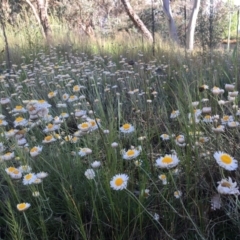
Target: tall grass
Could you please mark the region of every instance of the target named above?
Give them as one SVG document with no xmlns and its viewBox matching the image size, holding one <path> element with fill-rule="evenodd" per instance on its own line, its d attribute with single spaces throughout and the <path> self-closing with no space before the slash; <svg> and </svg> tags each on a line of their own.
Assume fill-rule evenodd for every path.
<svg viewBox="0 0 240 240">
<path fill-rule="evenodd" d="M 1 119 L 8 122 L 6 126 L 1 122 L 1 141 L 3 145 L 1 156 L 1 201 L 0 208 L 1 238 L 6 239 L 239 239 L 239 202 L 237 194 L 219 194 L 217 188 L 221 179 L 231 177 L 234 182 L 239 183 L 239 168 L 231 172 L 218 165 L 213 155 L 218 151 L 226 152 L 232 158 L 239 159 L 239 127 L 232 128 L 225 123 L 225 132 L 218 134 L 212 130 L 220 124 L 224 115 L 231 115 L 237 125 L 239 116 L 238 97 L 228 100 L 228 91 L 216 96 L 211 91 L 215 85 L 224 90 L 226 84 L 237 84 L 238 68 L 238 55 L 220 52 L 186 54 L 182 49 L 164 44 L 160 40 L 156 46 L 156 55 L 152 56 L 151 47 L 135 37 L 130 36 L 113 40 L 96 40 L 90 41 L 68 35 L 62 31 L 50 46 L 44 45 L 38 34 L 34 35 L 26 25 L 26 32 L 22 31 L 17 35 L 15 29 L 7 28 L 13 65 L 13 69 L 9 73 L 3 61 L 1 78 Z M 13 173 L 7 174 L 6 169 L 10 167 L 18 168 L 26 164 L 32 168 L 31 173 L 47 172 L 48 176 L 38 184 L 23 185 L 23 178 L 27 173 L 23 172 L 19 179 L 12 179 Z M 118 174 L 126 174 L 129 178 L 126 189 L 116 191 L 110 185 L 111 179 Z M 173 168 L 156 167 L 156 160 L 167 155 L 179 158 L 179 163 Z M 129 149 L 140 152 L 139 156 L 130 160 L 123 159 L 123 154 Z M 35 146 L 43 146 L 42 151 L 37 157 L 31 157 L 30 150 Z M 120 129 L 125 123 L 134 126 L 134 132 L 124 134 Z M 25 126 L 14 126 L 14 122 L 19 115 L 28 120 Z M 17 204 L 23 202 L 31 203 L 30 208 L 22 212 L 17 210 Z M 93 126 L 87 131 L 79 130 L 81 123 L 92 121 Z M 193 117 L 197 109 L 201 110 L 205 107 L 211 107 L 211 111 L 207 113 L 201 112 L 197 118 Z M 64 94 L 75 95 L 77 100 L 72 102 L 63 98 Z M 46 127 L 51 128 L 50 123 L 61 128 L 49 133 L 45 132 Z M 49 135 L 54 136 L 56 141 L 49 143 L 41 142 Z M 32 107 L 37 109 L 36 120 L 30 120 Z M 19 104 L 27 110 L 23 113 L 13 112 Z M 85 174 L 87 169 L 92 169 L 96 175 L 89 178 Z M 84 157 L 79 155 L 83 148 L 90 148 Z M 83 110 L 87 113 L 80 117 L 75 114 L 79 110 Z M 167 134 L 170 140 L 162 140 L 160 134 Z M 166 176 L 167 185 L 159 178 L 161 174 Z M 101 166 L 95 169 L 92 163 L 97 160 Z M 36 101 L 42 99 L 49 103 L 51 107 Z M 174 110 L 180 113 L 177 117 L 170 117 Z M 12 137 L 8 136 L 10 129 L 16 129 Z M 16 154 L 7 161 L 8 152 Z M 75 85 L 80 85 L 80 90 L 74 93 Z M 9 98 L 10 102 L 4 105 L 3 98 Z M 205 122 L 207 114 L 211 115 L 209 123 Z M 225 105 L 218 104 L 220 99 L 226 101 Z M 57 95 L 49 98 L 49 94 L 55 91 Z M 54 123 L 54 117 L 59 117 L 60 122 Z M 207 84 L 209 89 L 203 89 L 202 84 Z M 20 140 L 26 139 L 27 144 L 21 144 Z M 215 199 L 216 209 L 211 207 Z M 222 186 L 229 187 L 229 183 L 225 182 Z M 69 114 L 65 119 L 61 113 Z M 184 135 L 181 141 L 179 135 Z M 75 136 L 74 142 L 70 139 Z"/>
</svg>

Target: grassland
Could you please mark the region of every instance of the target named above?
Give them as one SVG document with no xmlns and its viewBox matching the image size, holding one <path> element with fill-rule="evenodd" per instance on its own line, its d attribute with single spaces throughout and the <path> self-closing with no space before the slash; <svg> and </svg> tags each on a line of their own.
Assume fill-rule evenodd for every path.
<svg viewBox="0 0 240 240">
<path fill-rule="evenodd" d="M 157 38 L 154 57 L 152 53 L 152 46 L 133 36 L 126 36 L 113 40 L 91 40 L 74 36 L 62 31 L 56 32 L 50 45 L 45 44 L 36 30 L 23 28 L 21 32 L 10 28 L 7 33 L 10 49 L 12 68 L 8 70 L 5 55 L 6 51 L 1 53 L 0 100 L 0 140 L 1 160 L 0 215 L 1 239 L 23 240 L 28 239 L 208 239 L 240 239 L 238 184 L 240 180 L 238 162 L 240 158 L 239 135 L 239 58 L 237 48 L 231 52 L 214 50 L 206 52 L 197 51 L 190 53 L 175 45 L 168 45 Z M 0 49 L 4 49 L 4 40 L 0 45 Z"/>
</svg>

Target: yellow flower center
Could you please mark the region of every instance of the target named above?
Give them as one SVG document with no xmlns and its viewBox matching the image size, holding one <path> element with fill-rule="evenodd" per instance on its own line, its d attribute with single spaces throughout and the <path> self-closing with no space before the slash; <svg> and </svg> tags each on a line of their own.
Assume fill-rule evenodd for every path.
<svg viewBox="0 0 240 240">
<path fill-rule="evenodd" d="M 226 121 L 230 120 L 229 119 L 229 116 L 225 115 L 224 117 L 223 115 L 223 120 Z"/>
<path fill-rule="evenodd" d="M 48 129 L 52 129 L 53 128 L 53 124 L 50 124 L 50 122 L 47 126 Z"/>
<path fill-rule="evenodd" d="M 232 162 L 232 157 L 227 154 L 222 154 L 220 157 L 221 161 L 226 164 L 231 164 Z"/>
<path fill-rule="evenodd" d="M 231 186 L 232 185 L 228 182 L 224 182 L 220 184 L 222 185 L 220 186 L 230 188 Z"/>
<path fill-rule="evenodd" d="M 172 157 L 167 156 L 163 158 L 162 161 L 163 163 L 168 164 L 172 163 L 173 161 Z"/>
<path fill-rule="evenodd" d="M 38 100 L 39 103 L 45 103 L 45 100 Z"/>
<path fill-rule="evenodd" d="M 93 127 L 97 124 L 96 123 L 95 121 L 90 121 L 91 126 Z"/>
<path fill-rule="evenodd" d="M 17 205 L 18 210 L 24 210 L 26 207 L 26 203 L 22 203 Z"/>
<path fill-rule="evenodd" d="M 115 181 L 116 186 L 121 186 L 123 183 L 124 182 L 122 178 L 117 178 Z"/>
<path fill-rule="evenodd" d="M 11 172 L 14 174 L 19 174 L 19 170 L 16 169 Z"/>
<path fill-rule="evenodd" d="M 49 96 L 51 97 L 54 96 L 54 92 L 49 92 Z"/>
<path fill-rule="evenodd" d="M 128 150 L 126 154 L 128 154 L 126 155 L 130 157 L 133 156 L 135 154 L 135 150 Z"/>
<path fill-rule="evenodd" d="M 212 117 L 210 115 L 206 115 L 204 118 L 208 120 Z"/>
<path fill-rule="evenodd" d="M 17 110 L 21 110 L 23 107 L 19 105 L 14 108 Z"/>
<path fill-rule="evenodd" d="M 33 153 L 33 152 L 37 152 L 38 150 L 38 148 L 37 147 L 34 147 L 29 151 Z"/>
<path fill-rule="evenodd" d="M 125 124 L 122 126 L 124 130 L 128 130 L 129 129 L 131 125 L 129 124 Z"/>
<path fill-rule="evenodd" d="M 9 156 L 11 155 L 11 152 L 8 152 L 4 155 Z"/>
<path fill-rule="evenodd" d="M 24 120 L 24 118 L 23 117 L 19 117 L 18 118 L 17 117 L 15 121 L 17 122 L 20 122 Z"/>
<path fill-rule="evenodd" d="M 167 175 L 164 174 L 160 175 L 160 179 L 163 180 L 167 179 L 166 178 L 166 176 Z"/>
<path fill-rule="evenodd" d="M 71 98 L 69 99 L 75 99 L 75 96 L 73 95 L 69 97 Z"/>
<path fill-rule="evenodd" d="M 78 91 L 80 89 L 79 86 L 77 86 L 77 85 L 73 87 L 73 91 Z"/>
<path fill-rule="evenodd" d="M 86 122 L 81 124 L 81 128 L 88 128 L 89 126 L 90 125 Z"/>
<path fill-rule="evenodd" d="M 4 123 L 3 122 L 2 118 L 1 120 L 0 118 L 0 124 Z"/>
<path fill-rule="evenodd" d="M 8 170 L 8 172 L 14 173 L 14 171 L 18 170 L 14 167 L 9 167 Z"/>
<path fill-rule="evenodd" d="M 27 174 L 26 176 L 25 174 L 25 179 L 28 180 L 30 180 L 32 178 L 32 174 Z"/>
<path fill-rule="evenodd" d="M 49 136 L 45 137 L 45 140 L 48 141 L 52 140 L 52 136 Z"/>
</svg>

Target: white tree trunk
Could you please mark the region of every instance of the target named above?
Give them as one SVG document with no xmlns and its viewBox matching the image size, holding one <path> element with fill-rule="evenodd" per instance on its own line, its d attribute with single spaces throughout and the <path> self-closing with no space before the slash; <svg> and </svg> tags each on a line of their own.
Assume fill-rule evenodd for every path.
<svg viewBox="0 0 240 240">
<path fill-rule="evenodd" d="M 41 23 L 41 21 L 38 14 L 36 9 L 32 3 L 31 4 L 30 0 L 26 0 L 26 1 L 32 9 L 35 17 L 41 29 L 42 34 L 45 39 L 46 39 L 46 37 L 43 27 Z"/>
<path fill-rule="evenodd" d="M 176 26 L 172 16 L 172 12 L 170 4 L 170 1 L 168 0 L 162 0 L 163 10 L 168 20 L 169 30 L 169 35 L 171 40 L 177 43 L 179 42 L 179 39 L 178 38 Z"/>
<path fill-rule="evenodd" d="M 51 29 L 48 19 L 48 15 L 47 11 L 48 7 L 48 0 L 37 0 L 37 4 L 38 8 L 39 16 L 41 23 L 42 26 L 47 40 L 50 41 L 51 39 Z"/>
<path fill-rule="evenodd" d="M 194 46 L 194 36 L 196 24 L 198 14 L 200 6 L 200 4 L 201 0 L 194 0 L 194 4 L 191 15 L 188 26 L 187 36 L 186 43 L 186 47 L 191 51 L 193 50 Z"/>
</svg>

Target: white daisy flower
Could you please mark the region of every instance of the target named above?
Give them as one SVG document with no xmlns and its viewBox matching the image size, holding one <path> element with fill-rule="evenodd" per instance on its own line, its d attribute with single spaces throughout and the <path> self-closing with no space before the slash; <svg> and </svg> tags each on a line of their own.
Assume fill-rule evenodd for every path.
<svg viewBox="0 0 240 240">
<path fill-rule="evenodd" d="M 0 104 L 3 105 L 5 105 L 11 102 L 10 98 L 1 98 L 0 100 Z"/>
<path fill-rule="evenodd" d="M 18 172 L 19 170 L 17 168 L 13 167 L 9 167 L 5 169 L 5 170 L 8 175 L 12 173 L 17 170 Z"/>
<path fill-rule="evenodd" d="M 18 146 L 22 146 L 27 144 L 27 142 L 26 138 L 21 138 L 17 140 L 17 142 Z"/>
<path fill-rule="evenodd" d="M 39 197 L 40 196 L 40 192 L 38 191 L 34 191 L 33 193 L 32 191 L 32 196 L 35 197 Z"/>
<path fill-rule="evenodd" d="M 100 126 L 100 119 L 95 119 L 97 120 L 94 119 L 89 118 L 85 119 L 91 124 L 91 131 L 93 131 L 99 128 L 97 127 Z"/>
<path fill-rule="evenodd" d="M 89 131 L 90 130 L 92 126 L 90 122 L 84 122 L 78 125 L 78 129 L 84 132 Z"/>
<path fill-rule="evenodd" d="M 15 136 L 15 134 L 20 130 L 14 129 L 10 129 L 9 131 L 5 132 L 4 133 L 4 134 L 6 138 L 10 138 L 14 136 Z"/>
<path fill-rule="evenodd" d="M 129 179 L 128 175 L 124 174 L 118 174 L 114 176 L 110 182 L 111 189 L 112 187 L 115 190 L 122 190 L 127 188 L 128 179 Z"/>
<path fill-rule="evenodd" d="M 34 173 L 29 173 L 23 177 L 23 184 L 25 185 L 29 185 L 33 183 L 34 183 L 37 178 L 36 174 Z"/>
<path fill-rule="evenodd" d="M 122 153 L 121 151 L 123 159 L 128 160 L 134 159 L 135 158 L 139 156 L 141 151 L 142 150 L 140 150 L 136 148 L 132 148 L 132 149 L 127 150 L 129 151 L 122 150 Z"/>
<path fill-rule="evenodd" d="M 66 101 L 67 100 L 69 99 L 69 94 L 65 93 L 62 95 L 62 100 Z"/>
<path fill-rule="evenodd" d="M 62 112 L 60 115 L 61 118 L 68 118 L 69 116 L 69 114 L 65 112 Z"/>
<path fill-rule="evenodd" d="M 179 161 L 178 157 L 175 155 L 166 155 L 163 157 L 159 157 L 161 158 L 156 159 L 156 167 L 161 168 L 168 168 L 166 169 L 172 168 L 178 165 Z"/>
<path fill-rule="evenodd" d="M 160 214 L 155 213 L 153 214 L 153 218 L 155 221 L 159 221 L 160 216 L 158 215 Z"/>
<path fill-rule="evenodd" d="M 21 203 L 17 204 L 17 207 L 18 211 L 24 211 L 28 209 L 31 205 L 32 204 L 27 203 L 23 202 L 25 203 Z"/>
<path fill-rule="evenodd" d="M 214 86 L 211 90 L 214 95 L 218 95 L 225 92 L 224 91 L 224 90 L 219 88 L 219 87 Z"/>
<path fill-rule="evenodd" d="M 240 193 L 237 186 L 237 182 L 233 182 L 230 176 L 227 181 L 227 179 L 223 179 L 219 182 L 217 183 L 219 184 L 217 188 L 217 191 L 221 194 L 228 194 L 239 195 Z"/>
<path fill-rule="evenodd" d="M 56 141 L 56 139 L 51 135 L 47 135 L 49 136 L 46 136 L 42 142 L 43 143 L 50 143 Z"/>
<path fill-rule="evenodd" d="M 42 146 L 33 146 L 35 147 L 31 148 L 30 153 L 31 157 L 35 157 L 39 155 L 42 151 Z"/>
<path fill-rule="evenodd" d="M 92 153 L 92 150 L 89 148 L 81 148 L 79 152 L 77 153 L 82 157 L 88 155 Z"/>
<path fill-rule="evenodd" d="M 194 108 L 198 106 L 199 105 L 199 101 L 196 101 L 192 102 L 192 107 L 194 107 Z"/>
<path fill-rule="evenodd" d="M 233 84 L 225 84 L 225 89 L 228 91 L 233 91 L 235 89 L 235 85 Z"/>
<path fill-rule="evenodd" d="M 28 122 L 28 120 L 26 120 L 26 119 L 22 117 L 19 117 L 15 119 L 14 123 L 14 127 L 19 126 L 26 126 Z"/>
<path fill-rule="evenodd" d="M 3 160 L 7 161 L 13 159 L 15 157 L 15 153 L 13 152 L 8 152 L 6 153 L 2 156 L 2 157 Z"/>
<path fill-rule="evenodd" d="M 225 115 L 221 118 L 221 122 L 224 126 L 225 125 L 229 122 L 234 121 L 233 116 L 231 115 Z"/>
<path fill-rule="evenodd" d="M 55 131 L 60 129 L 60 125 L 53 124 L 49 123 L 43 131 L 45 133 L 47 133 Z"/>
<path fill-rule="evenodd" d="M 28 165 L 22 165 L 18 167 L 18 170 L 22 172 L 23 173 L 27 173 L 31 172 L 32 168 Z"/>
<path fill-rule="evenodd" d="M 157 177 L 161 180 L 163 185 L 167 185 L 167 179 L 165 174 L 162 174 Z"/>
<path fill-rule="evenodd" d="M 36 105 L 39 110 L 40 107 L 40 109 L 44 108 L 48 108 L 52 106 L 46 101 L 42 99 L 41 100 L 37 100 L 37 104 Z"/>
<path fill-rule="evenodd" d="M 134 163 L 136 167 L 140 167 L 142 164 L 142 160 L 135 160 Z"/>
<path fill-rule="evenodd" d="M 52 91 L 48 93 L 48 98 L 50 99 L 56 96 L 57 95 L 57 91 Z"/>
<path fill-rule="evenodd" d="M 123 127 L 120 127 L 120 131 L 123 133 L 130 133 L 134 132 L 135 129 L 133 125 L 126 123 L 121 126 Z"/>
<path fill-rule="evenodd" d="M 111 145 L 112 148 L 114 148 L 118 147 L 118 143 L 117 142 L 113 142 Z"/>
<path fill-rule="evenodd" d="M 99 168 L 101 166 L 101 162 L 99 161 L 95 161 L 91 164 L 92 168 Z"/>
<path fill-rule="evenodd" d="M 76 109 L 74 114 L 76 118 L 85 116 L 87 112 L 88 111 Z"/>
<path fill-rule="evenodd" d="M 17 105 L 12 111 L 12 113 L 26 113 L 27 111 L 25 108 L 19 105 Z"/>
<path fill-rule="evenodd" d="M 2 119 L 0 119 L 0 126 L 4 126 L 8 125 L 8 122 Z"/>
<path fill-rule="evenodd" d="M 227 126 L 230 128 L 234 128 L 239 126 L 239 122 L 235 121 L 229 121 L 231 122 L 227 122 Z"/>
<path fill-rule="evenodd" d="M 203 119 L 203 122 L 208 123 L 212 123 L 213 121 L 213 119 L 211 115 L 205 115 Z"/>
<path fill-rule="evenodd" d="M 177 118 L 180 114 L 179 110 L 173 110 L 171 113 L 170 118 L 172 119 Z"/>
<path fill-rule="evenodd" d="M 21 179 L 22 177 L 22 172 L 17 169 L 15 170 L 10 173 L 9 172 L 9 176 L 13 179 Z"/>
<path fill-rule="evenodd" d="M 169 140 L 170 138 L 171 137 L 167 134 L 161 134 L 160 137 L 163 141 Z"/>
<path fill-rule="evenodd" d="M 87 169 L 84 174 L 86 177 L 86 178 L 90 180 L 95 178 L 95 173 L 93 169 Z"/>
<path fill-rule="evenodd" d="M 212 196 L 211 199 L 211 209 L 214 210 L 222 208 L 221 207 L 221 201 L 220 194 L 216 194 Z"/>
<path fill-rule="evenodd" d="M 48 173 L 44 172 L 40 172 L 36 174 L 37 178 L 40 179 L 46 178 L 48 175 Z"/>
<path fill-rule="evenodd" d="M 73 102 L 79 99 L 78 98 L 76 95 L 73 95 L 69 96 L 69 97 L 67 101 L 69 102 Z"/>
<path fill-rule="evenodd" d="M 178 190 L 174 192 L 174 197 L 178 199 L 179 198 L 182 196 L 182 192 L 179 190 Z"/>
<path fill-rule="evenodd" d="M 73 92 L 79 92 L 81 88 L 81 86 L 80 85 L 76 85 L 74 86 L 73 87 Z"/>
<path fill-rule="evenodd" d="M 213 132 L 218 133 L 223 133 L 225 130 L 225 126 L 224 125 L 220 125 L 218 126 L 215 128 L 216 127 L 212 127 Z"/>
<path fill-rule="evenodd" d="M 220 151 L 214 153 L 214 157 L 218 164 L 225 169 L 229 171 L 233 171 L 237 169 L 238 168 L 238 164 L 237 160 L 236 160 L 228 154 Z"/>
<path fill-rule="evenodd" d="M 186 146 L 185 139 L 184 135 L 179 135 L 175 138 L 175 142 L 178 146 L 182 147 Z"/>
</svg>

